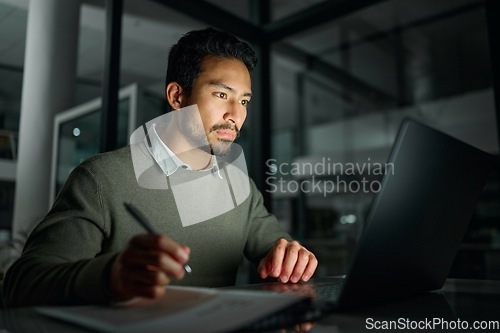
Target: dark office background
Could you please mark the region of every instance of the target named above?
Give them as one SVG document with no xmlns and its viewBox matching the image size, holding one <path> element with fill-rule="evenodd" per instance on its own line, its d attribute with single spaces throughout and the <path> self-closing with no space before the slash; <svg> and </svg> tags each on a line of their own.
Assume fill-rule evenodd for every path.
<svg viewBox="0 0 500 333">
<path fill-rule="evenodd" d="M 291 234 L 313 250 L 320 260 L 319 275 L 344 274 L 351 254 L 362 231 L 373 193 L 342 191 L 326 195 L 293 190 L 290 186 L 273 194 L 269 191 L 278 179 L 270 180 L 267 174 L 271 169 L 295 162 L 315 164 L 326 158 L 339 163 L 385 162 L 400 122 L 406 116 L 410 116 L 497 156 L 497 162 L 478 204 L 452 270 L 451 277 L 500 279 L 500 176 L 498 124 L 499 106 L 498 24 L 493 18 L 499 7 L 495 0 L 236 0 L 179 1 L 163 0 L 123 1 L 83 0 L 80 13 L 76 95 L 75 107 L 101 97 L 105 106 L 84 118 L 76 118 L 61 125 L 58 139 L 60 164 L 53 167 L 65 170 L 92 154 L 126 144 L 125 120 L 118 119 L 129 107 L 128 101 L 117 102 L 118 89 L 136 84 L 142 100 L 137 110 L 138 124 L 165 112 L 163 89 L 166 59 L 170 47 L 184 32 L 209 26 L 229 31 L 253 44 L 261 61 L 253 76 L 253 88 L 256 98 L 252 101 L 247 122 L 238 143 L 243 146 L 251 175 L 262 190 L 269 208 Z M 1 241 L 8 242 L 13 219 L 16 158 L 20 115 L 26 33 L 29 1 L 0 0 L 0 217 Z M 278 175 L 285 184 L 299 184 L 312 178 L 309 174 L 293 175 Z M 342 174 L 342 180 L 349 181 L 373 175 L 360 174 L 351 177 Z M 334 179 L 334 174 L 321 179 Z"/>
</svg>

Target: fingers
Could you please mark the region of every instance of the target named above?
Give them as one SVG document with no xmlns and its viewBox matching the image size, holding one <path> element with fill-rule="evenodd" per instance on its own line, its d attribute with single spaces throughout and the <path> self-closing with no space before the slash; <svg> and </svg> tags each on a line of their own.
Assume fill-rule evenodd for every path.
<svg viewBox="0 0 500 333">
<path fill-rule="evenodd" d="M 171 282 L 171 277 L 163 271 L 158 269 L 157 267 L 149 266 L 124 266 L 123 271 L 124 276 L 123 280 L 129 283 L 137 285 L 152 286 L 160 286 L 164 287 Z"/>
<path fill-rule="evenodd" d="M 118 295 L 120 296 L 115 298 L 116 301 L 122 301 L 131 299 L 137 297 L 154 298 L 158 298 L 162 297 L 165 293 L 165 286 L 157 285 L 140 284 L 135 281 L 125 281 L 122 285 L 122 292 Z"/>
<path fill-rule="evenodd" d="M 147 269 L 151 269 L 155 271 L 163 272 L 167 276 L 177 279 L 182 279 L 184 276 L 183 266 L 177 261 L 166 254 L 158 252 L 132 252 L 132 251 L 124 254 L 122 258 L 122 266 L 127 270 L 129 274 L 143 274 Z"/>
<path fill-rule="evenodd" d="M 283 238 L 278 240 L 275 244 L 273 253 L 270 259 L 270 273 L 269 275 L 273 277 L 279 277 L 281 273 L 282 269 L 283 261 L 287 250 L 287 246 L 288 242 L 284 239 Z"/>
<path fill-rule="evenodd" d="M 291 272 L 289 276 L 289 280 L 293 283 L 297 283 L 302 277 L 304 273 L 305 269 L 308 264 L 309 260 L 309 252 L 304 248 L 300 248 L 294 256 L 296 258 L 294 262 L 294 258 L 290 258 L 290 261 L 286 260 L 287 265 L 291 266 L 291 269 L 286 272 Z"/>
<path fill-rule="evenodd" d="M 313 275 L 318 265 L 318 261 L 314 255 L 315 254 L 310 253 L 309 260 L 307 265 L 302 276 L 302 280 L 305 282 L 309 281 L 309 280 Z"/>
<path fill-rule="evenodd" d="M 311 331 L 315 324 L 316 323 L 308 322 L 304 322 L 306 323 L 302 323 L 294 325 L 293 330 L 293 331 L 286 329 L 281 329 L 280 328 L 279 333 L 296 332 L 302 332 L 306 333 Z"/>
<path fill-rule="evenodd" d="M 117 257 L 114 261 L 111 267 L 109 285 L 114 299 L 120 301 L 139 296 L 146 297 L 161 297 L 165 291 L 165 286 L 169 284 L 172 278 L 183 279 L 185 272 L 182 265 L 189 260 L 190 250 L 187 246 L 180 245 L 168 236 L 146 235 L 140 235 L 131 239 L 126 247 Z"/>
<path fill-rule="evenodd" d="M 261 260 L 258 270 L 262 278 L 266 278 L 269 276 L 276 278 L 280 276 L 282 267 L 282 263 L 287 249 L 288 241 L 282 238 L 277 240 L 268 254 L 265 258 Z"/>
<path fill-rule="evenodd" d="M 167 274 L 156 267 L 151 266 L 135 265 L 122 264 L 120 266 L 118 278 L 117 277 L 119 287 L 117 295 L 121 297 L 119 299 L 137 297 L 147 297 L 154 298 L 163 296 L 165 288 L 170 282 L 171 280 Z"/>
<path fill-rule="evenodd" d="M 270 262 L 267 260 L 267 256 L 262 259 L 261 259 L 257 268 L 257 272 L 258 271 L 260 276 L 262 279 L 266 279 L 268 277 L 271 270 Z"/>
<path fill-rule="evenodd" d="M 280 281 L 284 283 L 288 282 L 295 267 L 298 261 L 299 257 L 299 252 L 301 248 L 300 244 L 296 241 L 291 241 L 288 245 L 286 252 L 286 255 L 282 264 L 282 268 L 280 276 Z M 297 282 L 296 280 L 291 282 Z"/>
<path fill-rule="evenodd" d="M 178 279 L 182 279 L 184 276 L 184 270 L 182 264 L 167 253 L 154 250 L 139 249 L 132 247 L 127 247 L 123 253 L 121 258 L 123 267 L 130 267 L 130 272 L 138 271 L 142 273 L 147 266 L 163 272 L 168 276 Z"/>
<path fill-rule="evenodd" d="M 315 325 L 315 323 L 311 322 L 304 322 L 306 323 L 301 323 L 294 326 L 295 333 L 296 332 L 310 332 Z"/>
<path fill-rule="evenodd" d="M 280 239 L 275 243 L 273 247 L 265 258 L 261 260 L 258 270 L 262 278 L 270 276 L 279 278 L 281 282 L 285 283 L 289 282 L 296 283 L 300 281 L 308 281 L 312 276 L 317 268 L 318 262 L 314 254 L 301 245 L 296 241 L 288 241 L 284 239 Z"/>
<path fill-rule="evenodd" d="M 145 250 L 159 251 L 167 254 L 172 257 L 176 260 L 183 264 L 187 262 L 189 258 L 190 250 L 187 246 L 182 246 L 175 241 L 171 238 L 165 235 L 158 236 L 156 235 L 140 235 L 131 239 L 129 243 L 129 247 Z"/>
</svg>

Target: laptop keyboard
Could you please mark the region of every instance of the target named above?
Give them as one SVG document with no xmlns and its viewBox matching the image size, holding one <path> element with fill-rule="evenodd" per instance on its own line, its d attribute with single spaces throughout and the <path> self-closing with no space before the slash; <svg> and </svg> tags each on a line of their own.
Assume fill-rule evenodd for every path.
<svg viewBox="0 0 500 333">
<path fill-rule="evenodd" d="M 309 284 L 283 285 L 279 292 L 288 293 L 292 293 L 297 295 L 308 296 L 312 303 L 304 302 L 297 304 L 292 307 L 266 317 L 247 327 L 246 330 L 251 331 L 264 331 L 273 330 L 289 326 L 296 323 L 305 322 L 313 322 L 323 317 L 331 308 L 334 301 L 339 297 L 344 281 L 341 280 L 324 283 Z"/>
<path fill-rule="evenodd" d="M 338 298 L 341 291 L 343 287 L 343 281 L 337 281 L 339 282 L 334 282 L 326 284 L 320 284 L 315 286 L 315 297 L 314 298 L 321 300 L 335 300 Z"/>
</svg>

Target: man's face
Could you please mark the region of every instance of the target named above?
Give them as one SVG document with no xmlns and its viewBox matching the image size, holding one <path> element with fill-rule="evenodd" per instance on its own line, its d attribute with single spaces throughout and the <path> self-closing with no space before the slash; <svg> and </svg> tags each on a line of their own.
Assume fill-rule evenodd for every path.
<svg viewBox="0 0 500 333">
<path fill-rule="evenodd" d="M 202 61 L 200 75 L 195 79 L 190 97 L 187 102 L 187 105 L 197 104 L 206 136 L 214 154 L 218 155 L 222 155 L 229 150 L 231 144 L 236 138 L 246 118 L 248 104 L 251 98 L 251 81 L 249 72 L 243 62 L 234 59 L 209 56 Z"/>
</svg>

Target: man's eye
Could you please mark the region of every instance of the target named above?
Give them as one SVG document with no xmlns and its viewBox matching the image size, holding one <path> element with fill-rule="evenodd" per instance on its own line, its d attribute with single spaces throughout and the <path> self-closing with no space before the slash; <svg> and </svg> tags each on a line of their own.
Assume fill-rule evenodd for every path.
<svg viewBox="0 0 500 333">
<path fill-rule="evenodd" d="M 246 106 L 251 102 L 248 100 L 241 100 L 240 103 L 241 105 Z"/>
<path fill-rule="evenodd" d="M 220 98 L 225 99 L 227 99 L 227 94 L 223 92 L 216 92 L 215 95 Z"/>
</svg>

